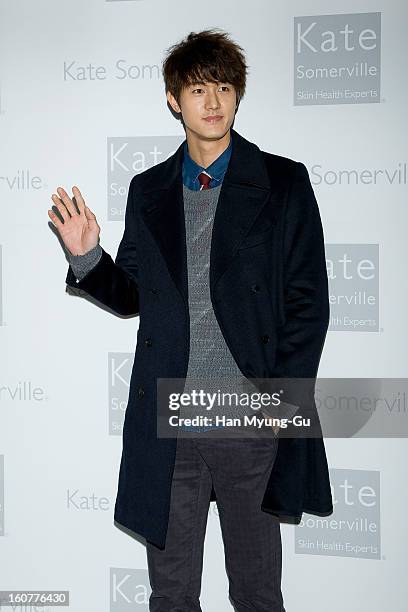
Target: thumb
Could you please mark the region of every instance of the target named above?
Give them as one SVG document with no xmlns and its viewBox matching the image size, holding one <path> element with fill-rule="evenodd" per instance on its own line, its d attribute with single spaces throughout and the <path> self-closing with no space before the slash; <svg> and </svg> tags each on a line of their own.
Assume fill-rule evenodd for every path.
<svg viewBox="0 0 408 612">
<path fill-rule="evenodd" d="M 95 214 L 91 211 L 87 205 L 86 204 L 84 210 L 86 218 L 89 220 L 96 220 L 96 218 Z"/>
</svg>

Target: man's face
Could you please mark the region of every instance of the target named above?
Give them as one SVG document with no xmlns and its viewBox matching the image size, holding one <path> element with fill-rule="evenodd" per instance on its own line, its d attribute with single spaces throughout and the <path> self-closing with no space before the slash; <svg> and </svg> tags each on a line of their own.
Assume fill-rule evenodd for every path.
<svg viewBox="0 0 408 612">
<path fill-rule="evenodd" d="M 177 113 L 181 112 L 186 131 L 202 140 L 217 140 L 224 136 L 230 128 L 234 120 L 237 100 L 235 87 L 229 83 L 208 83 L 194 83 L 181 91 L 179 104 L 170 92 L 167 93 L 167 98 L 173 109 Z"/>
</svg>

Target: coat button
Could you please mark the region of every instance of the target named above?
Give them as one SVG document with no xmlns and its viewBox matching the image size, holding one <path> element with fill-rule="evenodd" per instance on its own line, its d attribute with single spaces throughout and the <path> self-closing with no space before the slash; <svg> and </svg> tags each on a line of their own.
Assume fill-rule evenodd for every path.
<svg viewBox="0 0 408 612">
<path fill-rule="evenodd" d="M 143 397 L 145 393 L 144 389 L 143 387 L 139 387 L 138 389 L 138 393 L 139 397 Z"/>
<path fill-rule="evenodd" d="M 268 343 L 270 338 L 269 335 L 266 334 L 261 336 L 261 339 L 264 344 Z"/>
<path fill-rule="evenodd" d="M 152 294 L 157 295 L 158 293 L 157 289 L 153 288 L 151 288 L 150 291 Z"/>
<path fill-rule="evenodd" d="M 152 346 L 152 342 L 151 338 L 146 338 L 144 342 L 147 347 L 148 347 Z"/>
<path fill-rule="evenodd" d="M 252 293 L 256 293 L 260 291 L 260 286 L 256 284 L 255 284 L 251 286 L 251 291 Z"/>
</svg>

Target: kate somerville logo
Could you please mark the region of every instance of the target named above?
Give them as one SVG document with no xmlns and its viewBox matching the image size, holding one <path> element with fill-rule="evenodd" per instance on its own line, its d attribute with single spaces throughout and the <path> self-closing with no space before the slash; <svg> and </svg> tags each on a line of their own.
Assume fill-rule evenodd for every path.
<svg viewBox="0 0 408 612">
<path fill-rule="evenodd" d="M 24 192 L 43 189 L 47 186 L 44 180 L 41 176 L 33 174 L 29 168 L 22 168 L 0 177 L 0 186 L 5 188 L 10 192 Z"/>
<path fill-rule="evenodd" d="M 122 81 L 127 80 L 135 81 L 136 80 L 140 81 L 144 80 L 149 81 L 160 79 L 160 66 L 157 64 L 147 64 L 133 63 L 124 58 L 118 58 L 114 63 L 106 64 L 79 60 L 71 58 L 63 61 L 63 80 L 70 83 L 74 82 L 79 83 L 101 81 L 105 81 L 111 78 Z"/>
<path fill-rule="evenodd" d="M 406 186 L 408 183 L 408 163 L 405 161 L 400 161 L 387 166 L 373 167 L 361 167 L 357 168 L 353 167 L 343 168 L 330 167 L 317 163 L 311 166 L 310 171 L 311 181 L 313 185 L 318 186 L 322 185 L 327 186 L 369 186 L 376 185 L 393 186 Z"/>
<path fill-rule="evenodd" d="M 325 244 L 329 289 L 330 311 L 330 331 L 363 331 L 372 332 L 379 331 L 379 244 Z"/>
<path fill-rule="evenodd" d="M 137 610 L 137 612 L 149 612 L 149 598 L 151 591 L 148 575 L 148 570 L 144 569 L 116 568 L 110 568 L 110 612 L 133 612 Z"/>
<path fill-rule="evenodd" d="M 38 402 L 47 401 L 49 397 L 43 387 L 36 385 L 30 380 L 21 380 L 13 384 L 2 384 L 0 381 L 0 402 L 5 404 L 9 402 Z"/>
<path fill-rule="evenodd" d="M 123 221 L 126 206 L 128 187 L 132 177 L 165 160 L 172 155 L 185 138 L 181 136 L 148 136 L 144 137 L 108 137 L 107 142 L 107 160 L 108 174 L 107 178 L 108 192 L 108 220 Z"/>
<path fill-rule="evenodd" d="M 105 512 L 111 509 L 111 500 L 107 497 L 98 495 L 94 492 L 85 492 L 78 489 L 66 489 L 66 508 L 70 511 L 84 511 L 88 512 L 93 511 L 101 511 Z"/>
<path fill-rule="evenodd" d="M 134 360 L 134 354 L 130 353 L 108 352 L 109 397 L 109 435 L 121 435 L 123 428 L 124 417 L 128 401 L 131 373 Z"/>
<path fill-rule="evenodd" d="M 366 13 L 302 16 L 294 18 L 294 105 L 339 104 L 374 103 L 380 102 L 381 12 Z"/>
<path fill-rule="evenodd" d="M 380 484 L 380 472 L 368 470 L 336 469 L 330 469 L 330 478 L 332 490 L 333 506 L 333 514 L 326 517 L 320 517 L 313 515 L 309 515 L 301 521 L 299 525 L 295 527 L 295 552 L 308 554 L 373 559 L 381 559 Z"/>
</svg>

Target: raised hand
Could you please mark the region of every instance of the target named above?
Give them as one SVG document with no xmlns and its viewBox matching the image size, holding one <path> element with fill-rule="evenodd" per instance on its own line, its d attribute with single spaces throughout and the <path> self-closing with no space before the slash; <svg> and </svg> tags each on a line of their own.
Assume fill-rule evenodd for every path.
<svg viewBox="0 0 408 612">
<path fill-rule="evenodd" d="M 86 205 L 78 187 L 73 186 L 72 191 L 75 198 L 78 210 L 72 200 L 64 189 L 60 187 L 57 190 L 59 197 L 55 194 L 50 197 L 61 215 L 63 223 L 55 212 L 49 209 L 48 214 L 55 227 L 56 227 L 65 245 L 72 255 L 82 255 L 89 251 L 98 244 L 100 231 L 100 227 L 97 222 L 95 214 Z"/>
</svg>

